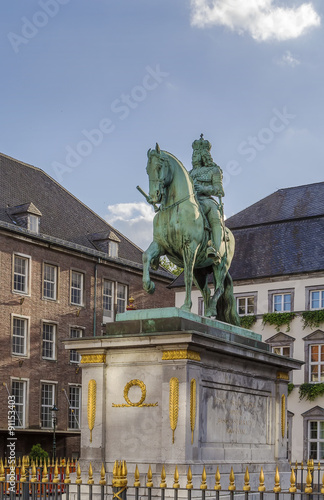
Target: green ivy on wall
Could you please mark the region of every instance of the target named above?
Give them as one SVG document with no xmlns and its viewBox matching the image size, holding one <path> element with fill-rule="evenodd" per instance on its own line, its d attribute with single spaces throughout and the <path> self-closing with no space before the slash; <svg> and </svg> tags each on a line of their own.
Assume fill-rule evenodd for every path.
<svg viewBox="0 0 324 500">
<path fill-rule="evenodd" d="M 286 332 L 290 332 L 290 325 L 291 321 L 295 318 L 296 314 L 291 312 L 282 313 L 276 312 L 272 313 L 267 313 L 263 315 L 263 325 L 268 324 L 274 326 L 275 326 L 277 333 L 278 331 L 279 333 L 281 326 L 286 325 Z"/>
<path fill-rule="evenodd" d="M 316 310 L 306 311 L 302 313 L 303 325 L 303 330 L 307 327 L 313 328 L 317 328 L 321 325 L 320 324 L 324 322 L 324 309 L 318 309 L 320 310 Z"/>
<path fill-rule="evenodd" d="M 311 383 L 303 383 L 299 388 L 299 399 L 302 400 L 304 399 L 309 401 L 313 401 L 318 397 L 324 395 L 324 383 L 313 384 Z"/>
<path fill-rule="evenodd" d="M 295 387 L 293 383 L 288 383 L 288 396 L 290 395 L 294 388 Z"/>
<path fill-rule="evenodd" d="M 257 319 L 255 315 L 246 315 L 240 317 L 240 326 L 243 328 L 250 329 L 256 321 Z"/>
</svg>

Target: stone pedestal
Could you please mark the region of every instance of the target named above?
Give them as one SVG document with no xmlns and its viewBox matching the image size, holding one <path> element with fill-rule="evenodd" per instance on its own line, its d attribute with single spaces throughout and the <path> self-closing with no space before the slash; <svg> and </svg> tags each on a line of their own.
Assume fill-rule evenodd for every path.
<svg viewBox="0 0 324 500">
<path fill-rule="evenodd" d="M 66 347 L 78 350 L 82 356 L 82 406 L 81 459 L 100 465 L 103 460 L 111 472 L 115 459 L 126 459 L 129 470 L 133 471 L 137 463 L 141 472 L 146 472 L 150 463 L 154 472 L 160 472 L 163 463 L 171 472 L 177 464 L 180 474 L 184 474 L 190 464 L 194 475 L 201 475 L 202 465 L 214 476 L 217 464 L 222 472 L 228 474 L 231 466 L 239 473 L 244 473 L 247 464 L 251 473 L 260 471 L 260 465 L 273 472 L 277 463 L 281 471 L 290 469 L 287 460 L 287 388 L 290 370 L 300 368 L 301 362 L 270 353 L 268 345 L 261 341 L 261 336 L 250 331 L 183 312 L 176 308 L 125 312 L 117 316 L 117 322 L 107 324 L 106 336 L 101 337 L 77 339 L 66 342 Z M 93 427 L 91 442 L 89 426 Z"/>
</svg>

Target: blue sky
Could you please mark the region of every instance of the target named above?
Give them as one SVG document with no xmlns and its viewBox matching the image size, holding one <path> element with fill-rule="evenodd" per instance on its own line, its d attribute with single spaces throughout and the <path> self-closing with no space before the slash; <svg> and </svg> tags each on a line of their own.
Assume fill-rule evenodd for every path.
<svg viewBox="0 0 324 500">
<path fill-rule="evenodd" d="M 323 27 L 324 1 L 228 0 L 118 0 L 3 0 L 0 22 L 1 32 L 0 54 L 2 65 L 0 84 L 1 91 L 0 152 L 43 169 L 93 210 L 143 248 L 147 247 L 151 238 L 152 211 L 135 187 L 138 183 L 147 192 L 146 153 L 156 142 L 179 158 L 189 171 L 191 167 L 191 144 L 202 133 L 212 144 L 213 159 L 224 169 L 225 211 L 227 218 L 280 188 L 323 181 L 324 152 L 323 92 L 324 84 Z"/>
</svg>

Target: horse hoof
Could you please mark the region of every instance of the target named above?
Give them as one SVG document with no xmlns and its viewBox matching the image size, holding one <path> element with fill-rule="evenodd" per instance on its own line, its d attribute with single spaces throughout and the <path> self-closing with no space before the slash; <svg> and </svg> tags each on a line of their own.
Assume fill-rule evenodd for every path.
<svg viewBox="0 0 324 500">
<path fill-rule="evenodd" d="M 151 294 L 153 294 L 155 290 L 155 286 L 154 282 L 149 282 L 149 284 L 147 284 L 143 285 L 144 290 L 148 293 Z"/>
<path fill-rule="evenodd" d="M 179 308 L 182 310 L 186 312 L 190 312 L 189 313 L 191 312 L 191 307 L 190 307 L 186 305 L 183 305 Z"/>
</svg>

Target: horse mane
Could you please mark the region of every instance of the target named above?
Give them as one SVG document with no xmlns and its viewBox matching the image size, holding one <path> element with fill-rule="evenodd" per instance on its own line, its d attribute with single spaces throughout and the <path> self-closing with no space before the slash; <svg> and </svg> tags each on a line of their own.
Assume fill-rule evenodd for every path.
<svg viewBox="0 0 324 500">
<path fill-rule="evenodd" d="M 164 150 L 161 150 L 160 156 L 156 151 L 152 150 L 151 154 L 155 152 L 157 156 L 161 157 L 162 155 L 166 155 L 166 159 L 171 159 L 182 171 L 188 184 L 191 188 L 194 193 L 194 188 L 193 181 L 189 174 L 189 173 L 180 160 L 175 156 L 171 153 L 168 152 Z"/>
</svg>

